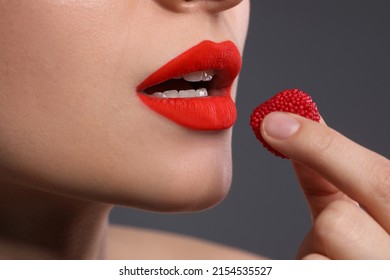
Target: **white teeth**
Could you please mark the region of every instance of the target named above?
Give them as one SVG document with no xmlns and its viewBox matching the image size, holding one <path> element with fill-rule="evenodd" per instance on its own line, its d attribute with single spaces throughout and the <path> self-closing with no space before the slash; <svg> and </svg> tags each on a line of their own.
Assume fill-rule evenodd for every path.
<svg viewBox="0 0 390 280">
<path fill-rule="evenodd" d="M 178 98 L 179 96 L 179 92 L 176 90 L 171 90 L 163 92 L 163 96 L 164 94 L 166 98 Z"/>
<path fill-rule="evenodd" d="M 196 96 L 199 97 L 206 97 L 208 96 L 208 92 L 206 88 L 203 88 L 196 90 Z"/>
<path fill-rule="evenodd" d="M 193 90 L 183 90 L 179 91 L 179 97 L 182 98 L 195 97 L 196 95 L 196 91 L 192 89 Z"/>
<path fill-rule="evenodd" d="M 204 73 L 203 71 L 202 81 L 210 81 L 212 80 L 214 75 L 214 71 L 205 71 Z"/>
<path fill-rule="evenodd" d="M 187 74 L 183 76 L 183 79 L 190 82 L 197 82 L 202 81 L 203 73 L 203 71 L 197 71 L 199 72 L 195 72 Z"/>
<path fill-rule="evenodd" d="M 194 89 L 183 90 L 177 91 L 179 90 L 170 90 L 162 92 L 157 92 L 150 95 L 158 98 L 183 98 L 204 97 L 208 97 L 208 90 L 205 88 L 200 88 L 196 90 Z M 215 74 L 215 70 L 208 70 L 206 71 L 198 71 L 187 74 L 182 77 L 175 77 L 171 79 L 183 79 L 188 82 L 208 82 L 212 80 Z"/>
<path fill-rule="evenodd" d="M 207 71 L 199 71 L 190 73 L 183 76 L 183 79 L 189 82 L 195 82 L 206 81 L 210 81 L 212 80 L 214 75 L 214 71 L 213 70 L 209 70 Z"/>
<path fill-rule="evenodd" d="M 161 92 L 157 92 L 151 95 L 159 98 L 166 98 L 166 96 Z"/>
<path fill-rule="evenodd" d="M 206 97 L 208 96 L 208 92 L 206 88 L 199 88 L 201 89 L 193 90 L 195 89 L 186 90 L 182 90 L 178 92 L 177 90 L 171 90 L 163 92 L 157 92 L 151 95 L 152 96 L 159 98 L 185 98 L 202 97 Z"/>
</svg>

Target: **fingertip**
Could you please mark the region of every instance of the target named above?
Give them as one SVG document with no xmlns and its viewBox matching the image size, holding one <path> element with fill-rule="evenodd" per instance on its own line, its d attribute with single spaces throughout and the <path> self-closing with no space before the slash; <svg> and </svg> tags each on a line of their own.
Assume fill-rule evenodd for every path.
<svg viewBox="0 0 390 280">
<path fill-rule="evenodd" d="M 295 118 L 294 118 L 293 114 L 282 112 L 273 112 L 266 116 L 262 123 L 261 127 L 261 131 L 262 135 L 265 139 L 270 138 L 277 140 L 285 140 L 289 138 L 293 135 L 299 130 L 300 126 L 300 122 Z"/>
</svg>

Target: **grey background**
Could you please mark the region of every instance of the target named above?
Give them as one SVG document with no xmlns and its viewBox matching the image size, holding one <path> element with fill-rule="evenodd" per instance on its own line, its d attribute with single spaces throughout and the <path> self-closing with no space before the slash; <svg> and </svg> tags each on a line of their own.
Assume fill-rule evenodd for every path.
<svg viewBox="0 0 390 280">
<path fill-rule="evenodd" d="M 187 214 L 159 214 L 115 207 L 111 217 L 111 222 L 168 230 L 208 239 L 252 251 L 276 259 L 293 259 L 302 239 L 310 227 L 310 217 L 289 161 L 276 158 L 264 150 L 253 137 L 248 120 L 252 109 L 269 97 L 286 88 L 297 87 L 311 94 L 328 124 L 359 143 L 389 157 L 390 134 L 388 128 L 389 111 L 390 51 L 389 31 L 390 23 L 390 0 L 350 0 L 328 1 L 296 0 L 252 0 L 251 23 L 244 60 L 244 66 L 240 80 L 238 104 L 239 118 L 234 130 L 233 150 L 234 154 L 234 179 L 231 191 L 226 200 L 213 209 L 199 213 Z"/>
</svg>

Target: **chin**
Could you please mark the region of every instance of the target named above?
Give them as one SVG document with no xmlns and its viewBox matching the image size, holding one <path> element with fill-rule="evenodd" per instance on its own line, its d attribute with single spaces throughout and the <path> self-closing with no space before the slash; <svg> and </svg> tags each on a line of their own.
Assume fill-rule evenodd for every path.
<svg viewBox="0 0 390 280">
<path fill-rule="evenodd" d="M 148 152 L 149 157 L 145 158 L 146 151 L 140 149 L 137 164 L 130 168 L 128 174 L 119 174 L 109 177 L 120 183 L 116 193 L 117 200 L 114 204 L 151 211 L 166 212 L 185 212 L 200 211 L 215 206 L 224 199 L 230 190 L 232 179 L 232 172 L 231 129 L 217 132 L 195 132 L 172 126 L 172 130 L 164 129 L 164 133 L 160 131 L 154 131 L 161 139 L 149 148 L 154 150 Z M 114 173 L 122 168 L 113 168 Z M 121 166 L 129 166 L 122 162 Z"/>
<path fill-rule="evenodd" d="M 131 188 L 119 187 L 124 192 L 115 192 L 121 196 L 117 197 L 113 204 L 119 204 L 128 207 L 157 212 L 188 212 L 201 211 L 213 207 L 222 201 L 227 195 L 230 189 L 232 180 L 232 162 L 230 154 L 222 157 L 205 160 L 195 162 L 198 164 L 186 165 L 182 162 L 170 165 L 165 165 L 160 170 L 156 170 L 145 180 L 140 181 L 136 188 L 134 183 Z"/>
<path fill-rule="evenodd" d="M 231 183 L 231 172 L 226 172 L 226 174 L 215 173 L 205 177 L 205 175 L 195 178 L 196 174 L 174 181 L 170 186 L 167 186 L 166 197 L 161 197 L 157 203 L 153 205 L 156 208 L 151 210 L 162 212 L 193 212 L 205 210 L 215 206 L 221 202 L 227 195 L 230 189 Z"/>
<path fill-rule="evenodd" d="M 228 194 L 230 187 L 230 180 L 226 178 L 217 183 L 216 182 L 210 183 L 208 182 L 198 183 L 190 182 L 185 186 L 173 184 L 169 186 L 169 190 L 165 192 L 162 196 L 156 197 L 150 197 L 142 202 L 142 203 L 135 206 L 137 208 L 149 211 L 170 213 L 175 212 L 195 212 L 205 210 L 213 207 L 220 203 Z M 134 205 L 127 205 L 131 207 Z"/>
</svg>

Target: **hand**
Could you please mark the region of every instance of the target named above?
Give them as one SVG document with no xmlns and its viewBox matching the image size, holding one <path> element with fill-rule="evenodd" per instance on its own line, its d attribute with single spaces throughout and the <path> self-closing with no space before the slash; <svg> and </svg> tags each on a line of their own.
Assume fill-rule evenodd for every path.
<svg viewBox="0 0 390 280">
<path fill-rule="evenodd" d="M 313 226 L 304 240 L 298 253 L 298 258 L 309 259 L 390 259 L 390 161 L 382 156 L 367 149 L 355 143 L 328 127 L 323 123 L 314 122 L 293 114 L 276 112 L 268 115 L 262 123 L 261 132 L 265 140 L 276 149 L 292 159 L 298 178 L 307 199 L 313 218 Z"/>
</svg>

